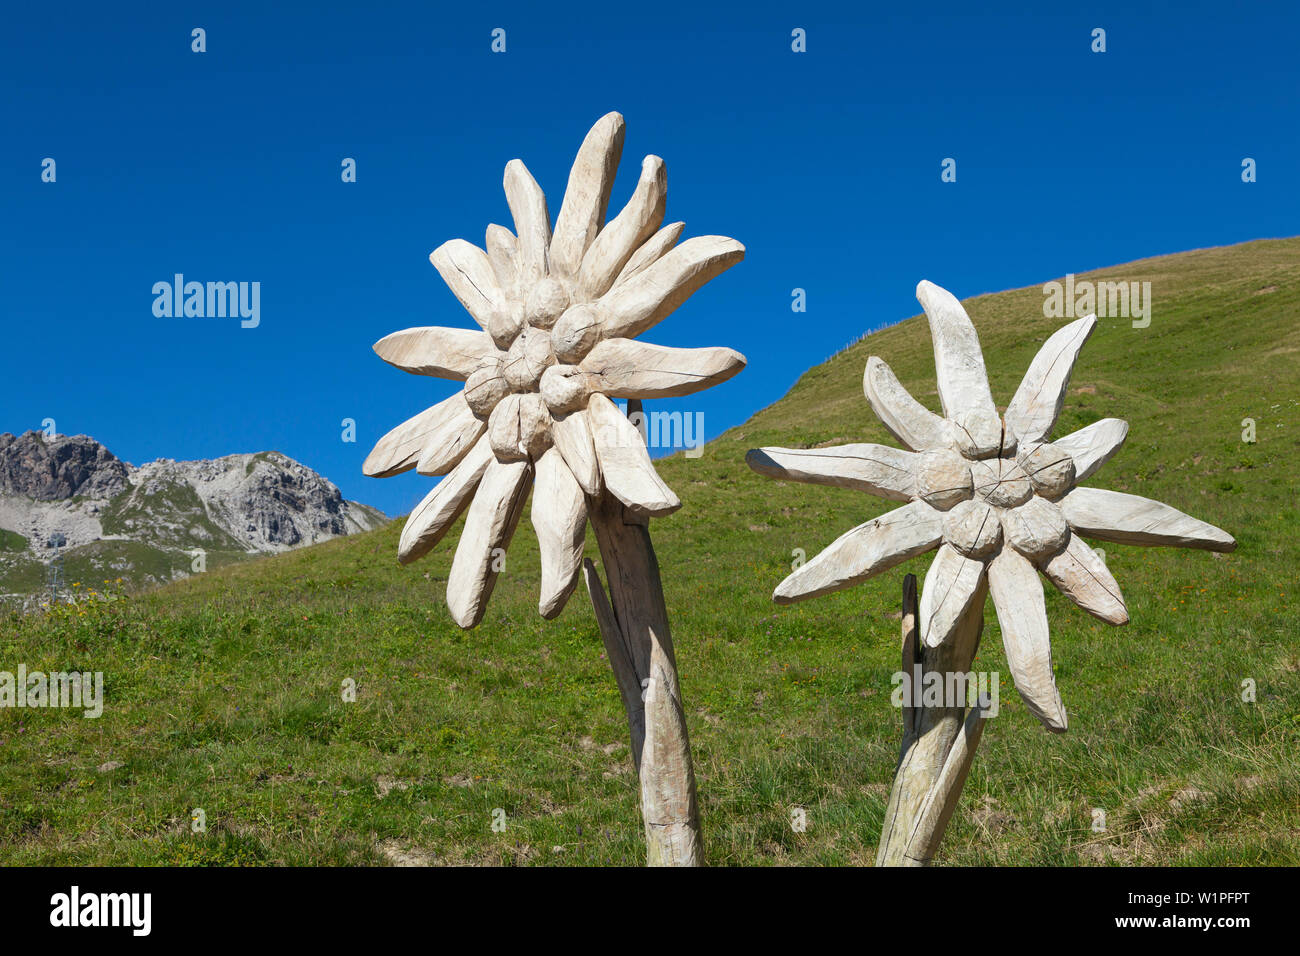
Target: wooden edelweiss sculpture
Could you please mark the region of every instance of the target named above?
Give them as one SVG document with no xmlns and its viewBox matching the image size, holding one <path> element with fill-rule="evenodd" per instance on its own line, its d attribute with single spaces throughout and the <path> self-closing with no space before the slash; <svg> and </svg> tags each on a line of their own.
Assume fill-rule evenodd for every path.
<svg viewBox="0 0 1300 956">
<path fill-rule="evenodd" d="M 592 563 L 585 562 L 586 584 L 625 706 L 639 779 L 650 865 L 697 865 L 702 857 L 694 781 L 673 648 L 647 519 L 676 511 L 681 502 L 656 474 L 640 431 L 610 399 L 627 399 L 633 412 L 640 400 L 689 394 L 728 379 L 745 366 L 744 356 L 728 348 L 673 349 L 634 340 L 681 305 L 695 290 L 743 258 L 744 246 L 730 238 L 703 235 L 676 245 L 685 223 L 662 226 L 666 197 L 665 166 L 658 156 L 646 156 L 634 194 L 620 213 L 606 224 L 605 214 L 624 139 L 624 117 L 610 112 L 589 131 L 577 155 L 553 231 L 544 193 L 519 159 L 507 163 L 503 184 L 516 231 L 488 225 L 485 251 L 461 239 L 449 240 L 431 254 L 430 260 L 481 330 L 433 327 L 396 331 L 373 346 L 380 358 L 407 372 L 465 381 L 463 391 L 408 420 L 381 438 L 363 465 L 365 474 L 382 478 L 410 470 L 444 478 L 407 518 L 397 557 L 406 564 L 430 552 L 468 505 L 468 513 L 447 582 L 447 603 L 456 624 L 469 629 L 480 623 L 497 576 L 498 557 L 510 542 L 530 489 L 535 487 L 531 515 L 542 557 L 540 613 L 549 620 L 559 614 L 578 581 L 588 520 L 594 528 L 612 599 L 608 600 Z"/>
<path fill-rule="evenodd" d="M 1103 419 L 1055 441 L 1048 441 L 1061 411 L 1072 366 L 1097 322 L 1091 314 L 1056 331 L 1041 348 L 1002 416 L 993 402 L 975 329 L 960 302 L 946 290 L 924 280 L 916 288 L 932 334 L 942 418 L 915 401 L 881 359 L 870 357 L 863 377 L 866 398 L 887 429 L 908 451 L 870 443 L 811 449 L 762 448 L 748 453 L 751 468 L 773 478 L 849 487 L 908 504 L 847 532 L 776 586 L 774 601 L 788 603 L 845 588 L 924 552 L 939 549 L 925 577 L 917 620 L 914 577 L 905 582 L 903 675 L 913 682 L 911 700 L 921 701 L 918 673 L 969 673 L 982 628 L 985 597 L 991 592 L 1015 685 L 1029 710 L 1051 731 L 1065 732 L 1068 720 L 1053 675 L 1041 573 L 1083 610 L 1112 625 L 1129 620 L 1120 588 L 1099 556 L 1079 536 L 1129 544 L 1179 546 L 1229 552 L 1236 544 L 1230 535 L 1164 504 L 1138 496 L 1080 486 L 1120 449 L 1129 427 L 1120 419 Z M 918 865 L 932 860 L 960 794 L 983 727 L 984 709 L 976 706 L 905 707 L 903 745 L 878 852 L 878 865 Z"/>
</svg>

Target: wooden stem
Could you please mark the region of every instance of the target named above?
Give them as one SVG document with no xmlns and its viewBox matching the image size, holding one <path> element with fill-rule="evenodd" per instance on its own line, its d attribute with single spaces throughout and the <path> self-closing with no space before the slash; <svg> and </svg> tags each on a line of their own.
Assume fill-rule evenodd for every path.
<svg viewBox="0 0 1300 956">
<path fill-rule="evenodd" d="M 608 492 L 588 500 L 589 519 L 595 532 L 609 589 L 608 599 L 592 561 L 584 561 L 585 579 L 603 639 L 627 713 L 633 756 L 640 782 L 641 805 L 647 841 L 647 866 L 701 866 L 702 846 L 690 749 L 658 564 L 651 542 L 647 518 L 635 516 Z"/>
<path fill-rule="evenodd" d="M 904 578 L 902 624 L 904 680 L 910 682 L 913 706 L 903 709 L 903 743 L 876 859 L 877 866 L 927 866 L 935 855 L 960 796 L 983 729 L 985 715 L 980 706 L 922 707 L 922 676 L 933 671 L 945 675 L 945 686 L 952 686 L 946 675 L 953 673 L 969 674 L 982 630 L 986 587 L 983 583 L 950 639 L 934 649 L 919 640 L 916 579 L 911 573 Z"/>
</svg>

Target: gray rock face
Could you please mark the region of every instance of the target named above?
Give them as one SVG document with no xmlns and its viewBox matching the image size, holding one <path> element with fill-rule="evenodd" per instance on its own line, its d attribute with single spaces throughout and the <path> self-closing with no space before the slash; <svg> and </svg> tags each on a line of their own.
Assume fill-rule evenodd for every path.
<svg viewBox="0 0 1300 956">
<path fill-rule="evenodd" d="M 282 551 L 378 527 L 388 520 L 379 510 L 344 499 L 336 485 L 303 465 L 275 451 L 194 461 L 155 460 L 137 468 L 120 460 L 98 442 L 86 436 L 46 438 L 38 431 L 22 435 L 0 434 L 0 530 L 17 533 L 4 539 L 9 547 L 0 557 L 0 597 L 31 591 L 34 561 L 43 563 L 52 556 L 48 543 L 53 534 L 64 535 L 66 561 L 87 561 L 86 577 L 98 574 L 138 585 L 162 582 L 189 574 L 195 550 L 203 550 L 209 562 L 224 563 L 260 553 Z M 28 582 L 25 589 L 5 584 L 8 576 Z M 13 547 L 25 537 L 26 551 Z"/>
<path fill-rule="evenodd" d="M 70 499 L 75 496 L 110 498 L 126 488 L 129 468 L 100 443 L 86 436 L 45 438 L 42 432 L 33 430 L 17 437 L 8 433 L 0 434 L 0 494 L 19 495 L 46 501 Z"/>
<path fill-rule="evenodd" d="M 168 486 L 187 486 L 194 489 L 212 522 L 257 551 L 278 551 L 378 526 L 387 520 L 372 508 L 345 500 L 335 485 L 305 466 L 277 452 L 264 452 L 253 455 L 234 455 L 212 460 L 181 462 L 162 459 L 140 467 L 136 483 L 145 493 L 162 494 Z"/>
</svg>

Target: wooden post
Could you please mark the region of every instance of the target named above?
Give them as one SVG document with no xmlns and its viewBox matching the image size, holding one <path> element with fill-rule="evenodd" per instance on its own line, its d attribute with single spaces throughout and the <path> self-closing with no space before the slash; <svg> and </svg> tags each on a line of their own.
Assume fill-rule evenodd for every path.
<svg viewBox="0 0 1300 956">
<path fill-rule="evenodd" d="M 984 713 L 978 704 L 971 707 L 921 707 L 922 678 L 928 672 L 968 674 L 981 637 L 986 586 L 982 585 L 949 642 L 931 648 L 918 638 L 919 620 L 915 574 L 904 577 L 902 620 L 902 668 L 905 681 L 910 682 L 912 706 L 903 709 L 903 742 L 876 860 L 878 866 L 927 866 L 934 857 L 960 797 L 984 724 Z"/>
<path fill-rule="evenodd" d="M 703 863 L 696 793 L 689 743 L 658 564 L 650 538 L 648 519 L 634 515 L 608 493 L 589 501 L 589 518 L 595 531 L 611 599 L 607 597 L 592 561 L 584 561 L 585 578 L 602 637 L 627 712 L 633 756 L 640 782 L 641 805 L 647 843 L 647 866 L 697 866 Z"/>
</svg>

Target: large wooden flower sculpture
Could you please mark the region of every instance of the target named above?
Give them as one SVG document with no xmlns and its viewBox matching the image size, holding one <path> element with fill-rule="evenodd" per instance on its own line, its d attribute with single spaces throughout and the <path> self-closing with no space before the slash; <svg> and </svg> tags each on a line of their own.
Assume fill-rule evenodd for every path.
<svg viewBox="0 0 1300 956">
<path fill-rule="evenodd" d="M 886 427 L 909 451 L 870 443 L 811 449 L 766 448 L 750 451 L 747 461 L 758 472 L 778 478 L 848 487 L 909 504 L 850 530 L 780 583 L 773 596 L 781 604 L 845 588 L 924 552 L 939 549 L 924 579 L 920 609 L 920 639 L 936 648 L 955 635 L 966 616 L 982 616 L 985 593 L 992 594 L 1015 684 L 1028 707 L 1050 731 L 1065 731 L 1068 721 L 1052 673 L 1048 623 L 1039 571 L 1079 607 L 1109 624 L 1125 624 L 1129 616 L 1119 587 L 1104 563 L 1080 536 L 1127 544 L 1180 546 L 1230 552 L 1236 545 L 1231 535 L 1164 504 L 1134 495 L 1080 486 L 1120 449 L 1128 430 L 1124 420 L 1104 419 L 1053 442 L 1048 440 L 1060 414 L 1072 366 L 1097 322 L 1091 314 L 1056 331 L 1041 348 L 1002 417 L 993 402 L 976 331 L 960 302 L 946 290 L 922 280 L 916 291 L 931 328 L 942 418 L 915 401 L 881 359 L 870 357 L 864 376 L 865 397 Z"/>
<path fill-rule="evenodd" d="M 624 118 L 610 112 L 589 131 L 577 155 L 553 231 L 544 193 L 519 159 L 505 167 L 504 188 L 516 231 L 488 225 L 485 250 L 457 238 L 433 251 L 430 261 L 482 330 L 432 327 L 396 331 L 373 346 L 382 359 L 408 372 L 464 381 L 464 390 L 397 426 L 379 441 L 362 467 L 367 476 L 387 477 L 415 468 L 421 475 L 447 475 L 408 517 L 398 548 L 403 564 L 429 553 L 468 505 L 468 514 L 448 579 L 447 602 L 455 622 L 468 629 L 480 621 L 529 491 L 536 486 L 531 516 L 543 559 L 539 612 L 550 619 L 560 612 L 579 579 L 587 518 L 587 497 L 609 492 L 638 515 L 664 515 L 681 505 L 656 474 L 641 435 L 610 399 L 646 399 L 689 394 L 725 380 L 745 366 L 744 356 L 728 348 L 678 349 L 634 341 L 704 284 L 743 258 L 744 246 L 730 238 L 704 235 L 676 245 L 684 223 L 662 226 L 666 197 L 665 163 L 657 156 L 646 156 L 635 192 L 618 216 L 605 224 L 606 209 L 624 138 Z"/>
</svg>

